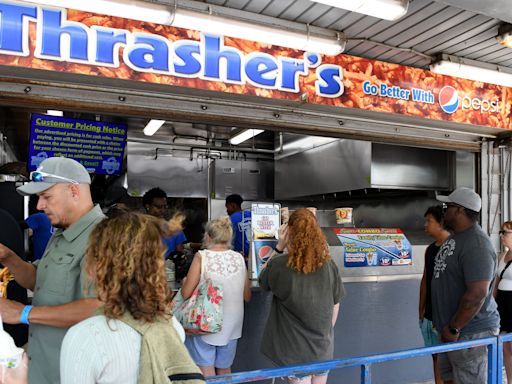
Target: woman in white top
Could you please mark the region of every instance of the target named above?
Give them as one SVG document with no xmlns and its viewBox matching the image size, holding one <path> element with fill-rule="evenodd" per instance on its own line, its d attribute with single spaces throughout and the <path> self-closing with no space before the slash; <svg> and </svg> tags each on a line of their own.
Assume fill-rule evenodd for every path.
<svg viewBox="0 0 512 384">
<path fill-rule="evenodd" d="M 63 340 L 60 359 L 61 375 L 61 384 L 138 384 L 139 375 L 142 335 L 124 321 L 126 315 L 148 327 L 154 323 L 167 325 L 171 317 L 171 293 L 167 285 L 164 264 L 165 247 L 161 240 L 162 234 L 161 222 L 156 218 L 138 213 L 126 212 L 104 220 L 96 226 L 91 235 L 85 258 L 85 269 L 94 282 L 95 290 L 103 305 L 103 314 L 99 313 L 71 327 Z M 180 337 L 184 335 L 183 329 L 173 317 L 173 326 Z M 182 353 L 187 353 L 182 344 Z"/>
<path fill-rule="evenodd" d="M 244 300 L 249 302 L 251 295 L 248 277 L 243 256 L 239 253 L 231 250 L 232 226 L 229 217 L 225 216 L 207 223 L 205 230 L 204 242 L 205 250 L 196 253 L 187 276 L 184 280 L 181 290 L 184 299 L 188 299 L 192 294 L 200 281 L 201 267 L 201 258 L 205 258 L 204 263 L 204 276 L 221 285 L 223 289 L 223 319 L 222 330 L 218 333 L 201 336 L 188 336 L 185 343 L 190 354 L 205 376 L 223 375 L 231 373 L 231 368 L 236 352 L 237 341 L 241 336 L 242 332 L 244 309 Z"/>
<path fill-rule="evenodd" d="M 496 294 L 496 301 L 498 305 L 498 309 L 500 316 L 500 331 L 504 333 L 512 332 L 512 245 L 512 221 L 507 221 L 502 226 L 500 233 L 501 242 L 505 248 L 505 252 L 500 257 L 498 268 L 498 280 Z M 503 360 L 506 370 L 507 382 L 512 384 L 512 343 L 503 343 L 504 355 Z"/>
</svg>

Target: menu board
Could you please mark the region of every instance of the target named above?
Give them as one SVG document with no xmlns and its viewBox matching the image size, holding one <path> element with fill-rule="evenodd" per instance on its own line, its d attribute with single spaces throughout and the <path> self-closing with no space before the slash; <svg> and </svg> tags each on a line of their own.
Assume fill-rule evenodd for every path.
<svg viewBox="0 0 512 384">
<path fill-rule="evenodd" d="M 412 265 L 412 248 L 410 243 L 401 230 L 397 228 L 335 228 L 334 230 L 344 248 L 344 267 L 378 267 L 397 266 Z"/>
</svg>

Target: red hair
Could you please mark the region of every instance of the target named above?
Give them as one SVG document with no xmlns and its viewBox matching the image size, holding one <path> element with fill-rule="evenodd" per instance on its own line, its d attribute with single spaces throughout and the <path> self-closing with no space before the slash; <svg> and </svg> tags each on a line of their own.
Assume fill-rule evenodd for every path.
<svg viewBox="0 0 512 384">
<path fill-rule="evenodd" d="M 331 259 L 328 246 L 327 241 L 313 213 L 305 208 L 301 208 L 292 213 L 289 219 L 289 226 L 288 259 L 287 266 L 294 270 L 305 274 L 314 272 L 323 266 Z"/>
</svg>

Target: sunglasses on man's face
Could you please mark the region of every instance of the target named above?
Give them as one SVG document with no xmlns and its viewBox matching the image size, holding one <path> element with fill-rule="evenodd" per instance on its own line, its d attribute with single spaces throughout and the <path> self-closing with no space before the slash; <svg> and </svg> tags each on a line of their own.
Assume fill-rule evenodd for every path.
<svg viewBox="0 0 512 384">
<path fill-rule="evenodd" d="M 504 236 L 508 234 L 512 233 L 512 231 L 500 230 L 499 233 L 500 236 Z"/>
<path fill-rule="evenodd" d="M 66 181 L 73 184 L 79 184 L 77 181 L 72 179 L 52 174 L 47 173 L 42 171 L 34 171 L 30 173 L 29 179 L 34 182 L 55 182 L 55 181 L 51 179 L 56 179 Z"/>
<path fill-rule="evenodd" d="M 445 211 L 449 208 L 452 207 L 461 207 L 461 206 L 456 204 L 450 203 L 443 203 L 442 206 L 443 211 Z"/>
</svg>

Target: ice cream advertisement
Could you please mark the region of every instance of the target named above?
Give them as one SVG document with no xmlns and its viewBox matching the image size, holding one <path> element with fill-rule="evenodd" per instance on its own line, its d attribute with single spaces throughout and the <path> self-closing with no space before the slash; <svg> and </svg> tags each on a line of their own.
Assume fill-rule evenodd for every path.
<svg viewBox="0 0 512 384">
<path fill-rule="evenodd" d="M 334 231 L 344 247 L 344 267 L 380 267 L 412 265 L 412 248 L 410 243 L 400 229 L 394 228 L 336 228 Z"/>
<path fill-rule="evenodd" d="M 277 234 L 280 224 L 280 204 L 272 203 L 256 203 L 251 206 L 252 216 L 252 229 L 253 239 L 277 238 Z"/>
</svg>

